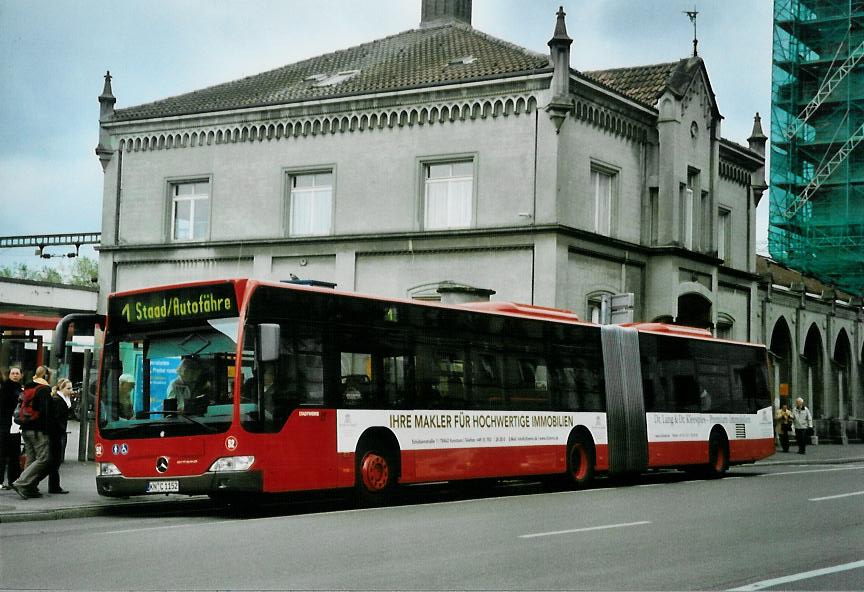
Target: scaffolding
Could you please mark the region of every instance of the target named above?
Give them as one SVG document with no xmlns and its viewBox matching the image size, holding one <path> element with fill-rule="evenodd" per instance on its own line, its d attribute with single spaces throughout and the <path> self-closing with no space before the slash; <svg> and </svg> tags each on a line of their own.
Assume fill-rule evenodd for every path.
<svg viewBox="0 0 864 592">
<path fill-rule="evenodd" d="M 787 266 L 856 295 L 864 294 L 864 134 L 864 0 L 774 0 L 769 248 L 772 258 Z"/>
</svg>

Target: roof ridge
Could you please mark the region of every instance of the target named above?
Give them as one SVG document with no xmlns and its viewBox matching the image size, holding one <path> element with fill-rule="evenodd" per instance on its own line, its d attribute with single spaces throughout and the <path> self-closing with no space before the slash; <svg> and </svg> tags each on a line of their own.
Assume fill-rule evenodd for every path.
<svg viewBox="0 0 864 592">
<path fill-rule="evenodd" d="M 432 31 L 441 27 L 431 27 L 424 29 L 416 28 L 407 30 L 370 41 L 301 59 L 297 61 L 259 72 L 196 89 L 162 97 L 151 101 L 117 109 L 116 112 L 122 112 L 129 109 L 145 107 L 168 100 L 233 84 L 281 71 L 291 67 L 295 67 L 301 64 L 329 56 L 359 49 L 364 46 L 376 44 L 410 33 Z"/>
<path fill-rule="evenodd" d="M 452 26 L 466 29 L 470 29 L 474 33 L 489 40 L 509 48 L 521 51 L 534 57 L 550 59 L 548 53 L 537 52 L 528 48 L 500 38 L 462 23 L 454 23 L 449 26 Z"/>
<path fill-rule="evenodd" d="M 592 70 L 583 70 L 580 72 L 588 74 L 594 72 L 609 72 L 629 70 L 644 68 L 669 67 L 678 65 L 681 60 L 673 62 L 664 62 L 652 64 L 639 65 L 611 68 Z"/>
</svg>

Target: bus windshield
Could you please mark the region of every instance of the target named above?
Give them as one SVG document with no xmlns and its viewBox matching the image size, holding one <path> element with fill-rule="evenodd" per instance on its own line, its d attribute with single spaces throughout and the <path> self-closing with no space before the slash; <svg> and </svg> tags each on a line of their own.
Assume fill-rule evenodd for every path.
<svg viewBox="0 0 864 592">
<path fill-rule="evenodd" d="M 235 317 L 207 321 L 204 325 L 177 330 L 166 326 L 151 326 L 146 333 L 111 335 L 106 336 L 100 394 L 99 423 L 101 434 L 107 438 L 123 438 L 190 435 L 223 432 L 228 429 L 232 421 L 236 368 L 237 334 L 239 319 Z M 240 364 L 243 372 L 251 373 L 252 357 L 251 351 Z"/>
</svg>

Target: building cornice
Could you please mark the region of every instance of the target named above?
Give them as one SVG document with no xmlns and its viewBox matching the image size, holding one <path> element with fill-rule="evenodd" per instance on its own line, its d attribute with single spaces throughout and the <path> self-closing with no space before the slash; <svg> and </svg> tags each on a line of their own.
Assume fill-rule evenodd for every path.
<svg viewBox="0 0 864 592">
<path fill-rule="evenodd" d="M 376 242 L 411 242 L 416 248 L 388 247 L 383 251 L 392 252 L 425 251 L 430 248 L 439 249 L 444 246 L 430 246 L 436 243 L 459 249 L 465 246 L 451 245 L 452 241 L 460 239 L 490 239 L 489 247 L 502 247 L 509 248 L 530 246 L 530 241 L 519 241 L 536 235 L 557 234 L 581 242 L 567 247 L 573 252 L 583 253 L 598 257 L 644 266 L 650 258 L 660 256 L 673 256 L 685 261 L 707 264 L 718 268 L 722 274 L 755 281 L 759 277 L 749 272 L 721 266 L 721 260 L 712 255 L 689 251 L 681 247 L 674 246 L 652 247 L 608 237 L 560 224 L 544 224 L 435 231 L 416 231 L 364 234 L 350 234 L 315 237 L 282 237 L 245 240 L 230 240 L 195 243 L 155 243 L 131 245 L 102 245 L 100 252 L 114 254 L 116 263 L 123 263 L 123 253 L 135 253 L 135 259 L 129 262 L 140 262 L 140 253 L 184 253 L 178 260 L 206 258 L 231 259 L 233 257 L 215 256 L 212 249 L 242 248 L 248 258 L 249 248 L 282 246 L 289 247 L 315 247 L 329 244 L 334 245 L 345 244 L 360 245 Z M 501 246 L 493 241 L 502 237 L 513 237 L 516 241 Z M 369 249 L 359 246 L 357 252 L 370 253 Z M 418 244 L 426 244 L 422 249 Z"/>
<path fill-rule="evenodd" d="M 491 89 L 480 94 L 485 95 L 494 94 L 491 90 L 502 85 L 512 86 L 516 83 L 527 83 L 532 81 L 550 79 L 552 72 L 551 68 L 527 73 L 517 73 L 507 76 L 498 75 L 445 85 L 435 84 L 419 85 L 382 93 L 367 93 L 347 94 L 325 99 L 301 99 L 275 104 L 269 104 L 225 110 L 203 111 L 174 116 L 141 118 L 116 121 L 104 121 L 100 124 L 114 133 L 122 133 L 124 129 L 167 123 L 181 128 L 183 124 L 196 125 L 203 125 L 202 119 L 214 120 L 213 125 L 224 123 L 215 120 L 229 118 L 248 121 L 255 116 L 259 120 L 290 117 L 300 111 L 309 110 L 322 110 L 327 107 L 347 105 L 346 109 L 334 109 L 330 112 L 347 112 L 365 108 L 357 103 L 367 102 L 371 103 L 370 108 L 379 108 L 382 101 L 390 105 L 400 105 L 406 103 L 405 99 L 410 99 L 424 94 L 445 95 L 452 92 L 456 96 L 466 96 L 466 92 L 486 88 Z M 312 114 L 306 111 L 305 115 Z"/>
</svg>

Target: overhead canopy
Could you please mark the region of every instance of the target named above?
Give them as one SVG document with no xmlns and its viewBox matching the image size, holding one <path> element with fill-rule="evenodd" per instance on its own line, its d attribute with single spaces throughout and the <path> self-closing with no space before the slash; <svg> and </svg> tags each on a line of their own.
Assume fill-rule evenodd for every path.
<svg viewBox="0 0 864 592">
<path fill-rule="evenodd" d="M 47 316 L 38 316 L 12 312 L 0 312 L 0 330 L 9 329 L 54 330 L 61 317 Z"/>
</svg>

